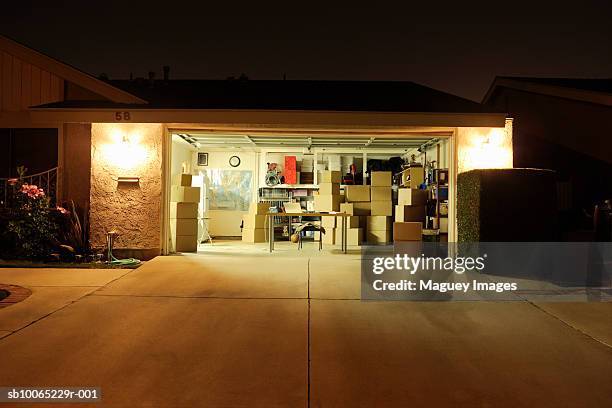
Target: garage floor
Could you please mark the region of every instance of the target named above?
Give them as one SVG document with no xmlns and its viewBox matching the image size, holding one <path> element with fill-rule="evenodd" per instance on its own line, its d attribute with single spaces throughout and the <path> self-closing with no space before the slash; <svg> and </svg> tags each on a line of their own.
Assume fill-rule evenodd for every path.
<svg viewBox="0 0 612 408">
<path fill-rule="evenodd" d="M 344 255 L 313 250 L 314 244 L 299 252 L 287 243 L 277 243 L 278 250 L 270 256 L 265 245 L 245 245 L 239 242 L 221 242 L 205 246 L 199 255 L 159 257 L 136 270 L 118 270 L 0 269 L 0 282 L 30 287 L 34 293 L 25 302 L 0 310 L 0 386 L 101 386 L 104 406 L 265 406 L 364 406 L 541 406 L 608 406 L 612 398 L 612 303 L 558 304 L 461 302 L 360 302 L 359 297 L 359 253 Z"/>
</svg>

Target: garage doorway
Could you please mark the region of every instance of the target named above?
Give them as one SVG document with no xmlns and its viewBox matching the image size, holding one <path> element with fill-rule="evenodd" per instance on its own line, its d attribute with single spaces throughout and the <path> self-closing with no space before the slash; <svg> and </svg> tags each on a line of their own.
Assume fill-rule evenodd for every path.
<svg viewBox="0 0 612 408">
<path fill-rule="evenodd" d="M 253 202 L 268 202 L 272 206 L 281 207 L 288 202 L 299 203 L 305 211 L 312 210 L 313 195 L 317 194 L 320 172 L 327 170 L 340 170 L 343 175 L 342 183 L 369 184 L 370 171 L 391 169 L 399 161 L 411 165 L 413 174 L 422 173 L 422 178 L 414 188 L 432 188 L 432 184 L 439 184 L 437 196 L 427 204 L 424 228 L 438 230 L 442 240 L 454 240 L 455 228 L 455 153 L 453 132 L 376 133 L 290 132 L 226 132 L 197 129 L 170 129 L 170 163 L 165 180 L 176 191 L 182 174 L 191 174 L 188 187 L 198 188 L 198 198 L 183 198 L 196 201 L 197 214 L 191 213 L 197 220 L 196 228 L 193 221 L 178 223 L 184 226 L 178 227 L 172 217 L 176 215 L 176 194 L 169 193 L 170 216 L 167 223 L 167 253 L 178 252 L 175 243 L 180 231 L 188 233 L 198 249 L 210 244 L 210 240 L 241 240 L 243 217 Z M 296 179 L 285 180 L 285 159 L 292 156 L 298 165 Z M 275 240 L 289 239 L 290 231 L 275 228 Z M 272 164 L 280 178 L 273 184 L 267 179 Z M 394 191 L 403 186 L 395 166 Z M 398 196 L 396 191 L 393 196 L 395 205 Z"/>
</svg>

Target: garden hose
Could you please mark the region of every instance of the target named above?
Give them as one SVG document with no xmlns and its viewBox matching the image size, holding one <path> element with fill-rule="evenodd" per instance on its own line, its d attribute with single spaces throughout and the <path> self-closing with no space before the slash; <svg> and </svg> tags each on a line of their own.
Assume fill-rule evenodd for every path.
<svg viewBox="0 0 612 408">
<path fill-rule="evenodd" d="M 140 260 L 133 258 L 119 259 L 115 258 L 112 252 L 115 240 L 119 235 L 117 231 L 112 230 L 107 233 L 107 263 L 112 265 L 123 266 L 132 266 L 140 264 L 141 262 Z"/>
</svg>

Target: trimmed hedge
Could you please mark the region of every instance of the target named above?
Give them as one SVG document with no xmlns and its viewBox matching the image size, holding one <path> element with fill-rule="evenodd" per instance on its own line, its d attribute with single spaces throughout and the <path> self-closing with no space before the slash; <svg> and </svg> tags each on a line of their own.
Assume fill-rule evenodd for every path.
<svg viewBox="0 0 612 408">
<path fill-rule="evenodd" d="M 458 174 L 457 197 L 458 242 L 546 242 L 559 240 L 556 192 L 556 174 L 553 170 L 521 168 L 513 169 L 480 169 Z"/>
</svg>

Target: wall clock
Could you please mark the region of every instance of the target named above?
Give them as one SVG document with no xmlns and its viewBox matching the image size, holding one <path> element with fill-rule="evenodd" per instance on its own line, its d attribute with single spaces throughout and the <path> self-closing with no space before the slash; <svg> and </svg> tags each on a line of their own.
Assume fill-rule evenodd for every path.
<svg viewBox="0 0 612 408">
<path fill-rule="evenodd" d="M 233 156 L 229 158 L 229 163 L 231 167 L 237 167 L 240 165 L 241 161 L 239 157 L 237 156 Z"/>
</svg>

